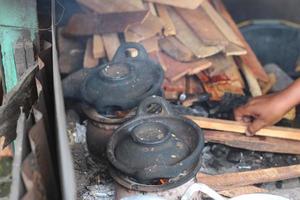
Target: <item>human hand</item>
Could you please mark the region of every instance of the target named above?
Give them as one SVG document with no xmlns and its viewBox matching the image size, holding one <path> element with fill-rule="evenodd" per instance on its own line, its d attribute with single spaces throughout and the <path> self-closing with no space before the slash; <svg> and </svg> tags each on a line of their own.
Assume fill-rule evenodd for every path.
<svg viewBox="0 0 300 200">
<path fill-rule="evenodd" d="M 248 103 L 238 108 L 234 111 L 235 119 L 238 121 L 244 122 L 248 125 L 247 128 L 246 135 L 252 136 L 258 131 L 263 128 L 274 124 L 281 120 L 282 118 L 293 106 L 286 102 L 285 95 L 280 92 L 274 94 L 262 96 L 251 99 Z"/>
</svg>

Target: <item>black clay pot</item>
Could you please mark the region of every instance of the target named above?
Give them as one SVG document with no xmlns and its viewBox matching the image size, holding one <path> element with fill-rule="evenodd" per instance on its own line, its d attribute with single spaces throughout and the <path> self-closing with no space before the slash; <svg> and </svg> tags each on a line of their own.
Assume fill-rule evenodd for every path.
<svg viewBox="0 0 300 200">
<path fill-rule="evenodd" d="M 120 46 L 111 62 L 92 69 L 83 69 L 68 76 L 63 81 L 64 96 L 68 98 L 72 98 L 80 100 L 92 106 L 100 113 L 107 113 L 108 111 L 123 110 L 129 110 L 135 107 L 144 99 L 148 96 L 161 94 L 161 87 L 163 80 L 164 74 L 161 66 L 149 59 L 147 54 L 142 45 L 135 43 L 125 43 Z M 136 49 L 138 53 L 136 57 L 131 57 L 126 53 L 130 49 Z"/>
<path fill-rule="evenodd" d="M 140 183 L 148 183 L 155 179 L 168 178 L 173 178 L 185 173 L 188 174 L 192 171 L 199 170 L 198 165 L 200 158 L 202 149 L 204 145 L 204 139 L 201 129 L 195 123 L 188 119 L 179 116 L 175 116 L 170 108 L 168 103 L 161 97 L 153 96 L 144 100 L 140 105 L 137 112 L 137 116 L 124 124 L 116 130 L 110 139 L 107 148 L 107 155 L 110 162 L 114 168 L 126 175 L 135 179 Z M 153 113 L 153 107 L 157 107 Z"/>
</svg>

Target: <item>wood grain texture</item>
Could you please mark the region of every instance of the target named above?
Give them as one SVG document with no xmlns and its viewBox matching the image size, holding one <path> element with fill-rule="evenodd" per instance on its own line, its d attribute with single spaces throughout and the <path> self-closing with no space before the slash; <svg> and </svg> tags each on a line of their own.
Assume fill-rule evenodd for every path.
<svg viewBox="0 0 300 200">
<path fill-rule="evenodd" d="M 177 13 L 181 16 L 188 25 L 201 40 L 204 44 L 214 46 L 212 45 L 217 45 L 222 47 L 224 50 L 224 48 L 229 42 L 218 28 L 206 13 L 202 7 L 200 6 L 198 9 L 194 10 L 184 9 L 180 8 L 176 8 Z"/>
<path fill-rule="evenodd" d="M 93 35 L 93 42 L 92 46 L 93 50 L 93 54 L 94 58 L 104 58 L 106 56 L 103 42 L 102 37 L 101 35 Z"/>
<path fill-rule="evenodd" d="M 248 194 L 263 193 L 268 193 L 269 191 L 265 189 L 254 186 L 242 186 L 244 187 L 239 187 L 227 190 L 217 192 L 220 194 L 226 197 L 232 198 L 235 197 L 242 195 Z"/>
<path fill-rule="evenodd" d="M 159 37 L 155 36 L 150 38 L 149 38 L 140 42 L 140 44 L 142 44 L 148 53 L 155 51 L 159 51 L 159 48 L 158 43 Z"/>
<path fill-rule="evenodd" d="M 204 1 L 201 5 L 200 7 L 202 7 L 210 18 L 228 40 L 233 43 L 241 47 L 244 47 L 244 43 L 241 40 L 227 23 L 219 14 L 208 1 Z"/>
<path fill-rule="evenodd" d="M 110 61 L 111 61 L 116 52 L 120 45 L 120 41 L 118 35 L 119 34 L 113 33 L 109 33 L 111 34 L 103 34 L 102 37 L 105 50 L 107 56 Z"/>
<path fill-rule="evenodd" d="M 223 49 L 222 48 L 215 46 L 208 46 L 199 39 L 195 34 L 180 16 L 172 9 L 170 9 L 169 12 L 171 19 L 172 19 L 176 29 L 176 38 L 192 51 L 196 57 L 201 58 L 205 58 L 213 55 L 221 51 Z"/>
<path fill-rule="evenodd" d="M 163 28 L 163 23 L 160 18 L 151 14 L 149 14 L 146 18 L 142 24 L 137 24 L 129 26 L 128 28 L 124 33 L 126 42 L 139 42 L 143 40 L 145 40 L 156 35 L 160 33 Z"/>
<path fill-rule="evenodd" d="M 206 184 L 214 189 L 218 191 L 230 189 L 245 186 L 262 183 L 275 182 L 275 181 L 284 180 L 300 177 L 300 165 L 292 165 L 292 166 L 272 168 L 243 172 L 229 173 L 219 175 L 211 176 L 206 176 L 202 174 L 197 174 L 197 181 Z"/>
<path fill-rule="evenodd" d="M 192 120 L 200 126 L 201 128 L 206 129 L 218 130 L 223 131 L 227 131 L 236 133 L 240 133 L 244 134 L 246 132 L 247 126 L 246 124 L 240 122 L 227 120 L 214 119 L 210 118 L 199 117 L 191 116 L 187 116 L 188 118 Z M 291 128 L 279 127 L 271 126 L 262 129 L 256 133 L 257 136 L 261 136 L 279 138 L 284 139 L 295 140 L 300 141 L 300 129 L 295 129 Z"/>
<path fill-rule="evenodd" d="M 164 66 L 165 72 L 165 76 L 169 81 L 173 82 L 180 79 L 181 78 L 186 75 L 191 75 L 196 74 L 210 67 L 211 63 L 206 60 L 201 60 L 193 62 L 187 63 L 178 62 L 164 53 L 160 52 L 159 54 L 160 64 Z"/>
<path fill-rule="evenodd" d="M 207 59 L 212 63 L 212 67 L 208 70 L 207 71 L 209 76 L 211 77 L 224 73 L 224 71 L 230 67 L 231 63 L 223 53 L 218 53 L 220 54 L 217 54 L 208 58 Z"/>
<path fill-rule="evenodd" d="M 176 29 L 172 20 L 169 15 L 167 6 L 159 4 L 156 4 L 156 8 L 159 16 L 162 20 L 164 24 L 164 27 L 163 32 L 165 36 L 171 36 L 176 35 Z"/>
<path fill-rule="evenodd" d="M 216 143 L 223 144 L 232 147 L 250 150 L 252 151 L 269 152 L 277 153 L 294 154 L 300 154 L 300 142 L 298 141 L 282 139 L 267 137 L 257 136 L 249 137 L 241 134 L 237 134 L 232 132 L 217 131 L 211 130 L 204 130 L 204 136 L 206 141 Z"/>
<path fill-rule="evenodd" d="M 113 13 L 103 14 L 99 15 L 91 13 L 87 14 L 79 13 L 72 15 L 67 25 L 64 30 L 64 33 L 69 35 L 80 36 L 109 33 L 118 32 L 123 32 L 127 29 L 129 25 L 140 23 L 144 20 L 148 13 L 148 11 L 145 10 L 141 11 L 129 12 L 117 13 Z"/>
<path fill-rule="evenodd" d="M 141 0 L 126 0 L 126 2 L 125 4 L 123 0 L 77 0 L 77 2 L 94 11 L 100 14 L 109 13 L 115 13 L 130 12 L 143 10 L 144 8 L 143 4 Z"/>
<path fill-rule="evenodd" d="M 234 21 L 231 16 L 228 12 L 221 0 L 213 0 L 214 5 L 217 11 L 226 21 L 232 29 L 240 39 L 242 41 L 247 52 L 247 55 L 241 56 L 241 58 L 245 65 L 249 67 L 255 76 L 257 78 L 265 82 L 269 81 L 268 80 L 268 76 L 264 69 L 251 48 L 245 39 Z"/>
<path fill-rule="evenodd" d="M 93 43 L 92 38 L 89 38 L 87 41 L 86 48 L 84 56 L 84 59 L 83 64 L 84 68 L 92 68 L 98 65 L 99 63 L 99 59 L 94 57 L 93 52 Z"/>
<path fill-rule="evenodd" d="M 252 96 L 253 97 L 261 96 L 263 94 L 259 84 L 258 81 L 253 73 L 249 68 L 249 67 L 242 63 L 241 66 L 242 71 L 248 84 L 249 89 Z"/>
<path fill-rule="evenodd" d="M 176 7 L 186 8 L 191 9 L 195 9 L 205 0 L 187 0 L 189 1 L 183 0 L 146 0 L 146 1 L 162 4 L 168 5 Z"/>
<path fill-rule="evenodd" d="M 169 36 L 170 37 L 165 37 L 159 40 L 159 46 L 161 50 L 171 57 L 178 61 L 183 62 L 189 62 L 193 60 L 194 60 L 194 55 L 192 51 L 184 45 L 175 37 Z"/>
</svg>

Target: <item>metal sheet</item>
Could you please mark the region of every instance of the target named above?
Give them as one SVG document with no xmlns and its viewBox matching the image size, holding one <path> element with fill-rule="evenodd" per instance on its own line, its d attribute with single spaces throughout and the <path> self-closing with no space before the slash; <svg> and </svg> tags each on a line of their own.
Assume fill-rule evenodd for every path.
<svg viewBox="0 0 300 200">
<path fill-rule="evenodd" d="M 55 35 L 56 31 L 55 23 L 56 25 L 55 10 L 55 0 L 52 0 L 52 38 L 53 46 L 52 50 L 53 56 L 53 74 L 55 105 L 56 129 L 58 147 L 60 174 L 61 179 L 60 180 L 61 185 L 62 189 L 62 198 L 65 200 L 75 200 L 76 198 L 75 181 L 75 177 L 73 163 L 70 149 L 68 143 L 67 133 L 66 128 L 66 120 L 64 102 L 62 90 L 61 79 L 59 72 L 58 61 L 57 47 Z"/>
</svg>

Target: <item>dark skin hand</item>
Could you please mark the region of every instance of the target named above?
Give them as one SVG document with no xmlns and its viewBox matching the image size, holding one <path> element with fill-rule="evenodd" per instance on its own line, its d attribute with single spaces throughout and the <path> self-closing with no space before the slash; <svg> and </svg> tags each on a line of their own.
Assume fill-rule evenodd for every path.
<svg viewBox="0 0 300 200">
<path fill-rule="evenodd" d="M 256 132 L 263 128 L 267 126 L 273 125 L 281 120 L 284 115 L 297 105 L 300 104 L 300 78 L 294 82 L 294 83 L 284 90 L 273 94 L 256 97 L 252 99 L 246 104 L 238 108 L 234 112 L 236 121 L 244 122 L 248 124 L 246 135 L 251 136 L 255 135 Z"/>
</svg>

